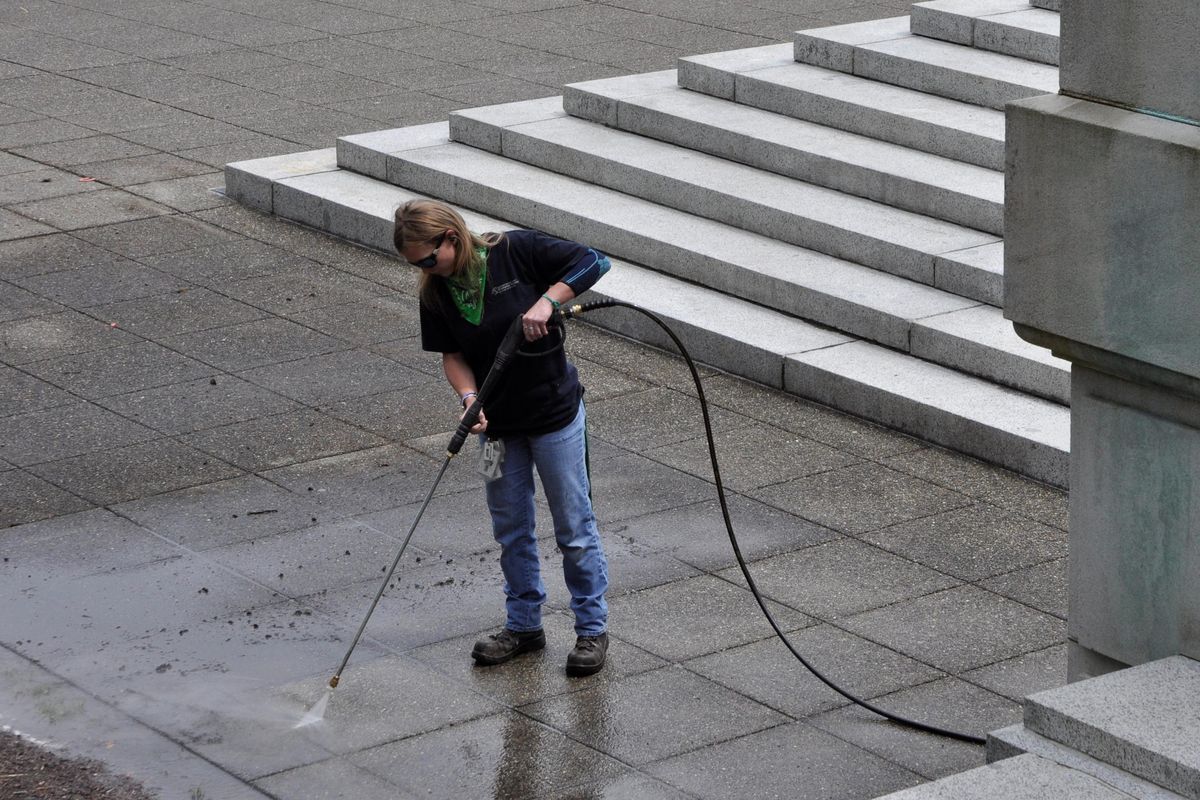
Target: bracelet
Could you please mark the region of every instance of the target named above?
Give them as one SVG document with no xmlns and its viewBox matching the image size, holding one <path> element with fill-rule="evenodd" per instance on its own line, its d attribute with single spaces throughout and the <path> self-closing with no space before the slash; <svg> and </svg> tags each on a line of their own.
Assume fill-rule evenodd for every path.
<svg viewBox="0 0 1200 800">
<path fill-rule="evenodd" d="M 478 397 L 477 392 L 473 391 L 470 391 L 463 394 L 460 399 L 462 407 L 465 409 L 467 406 L 467 402 L 468 398 L 473 397 Z"/>
<path fill-rule="evenodd" d="M 555 311 L 559 310 L 562 304 L 552 298 L 547 294 L 542 294 L 541 297 L 549 301 Z"/>
</svg>

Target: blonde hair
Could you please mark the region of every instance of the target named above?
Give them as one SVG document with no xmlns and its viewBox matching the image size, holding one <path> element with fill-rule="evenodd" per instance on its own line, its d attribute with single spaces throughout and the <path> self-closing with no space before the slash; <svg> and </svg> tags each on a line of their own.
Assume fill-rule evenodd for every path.
<svg viewBox="0 0 1200 800">
<path fill-rule="evenodd" d="M 489 248 L 500 242 L 503 237 L 500 233 L 476 234 L 470 231 L 461 215 L 450 206 L 438 200 L 426 199 L 413 199 L 396 208 L 393 242 L 398 253 L 410 244 L 431 242 L 446 233 L 455 243 L 454 267 L 451 277 L 468 286 L 478 286 L 481 273 L 486 265 L 486 258 L 479 255 L 478 248 Z M 436 276 L 423 269 L 419 279 L 419 295 L 422 304 L 432 309 L 439 309 L 441 305 L 440 295 L 437 291 Z"/>
</svg>

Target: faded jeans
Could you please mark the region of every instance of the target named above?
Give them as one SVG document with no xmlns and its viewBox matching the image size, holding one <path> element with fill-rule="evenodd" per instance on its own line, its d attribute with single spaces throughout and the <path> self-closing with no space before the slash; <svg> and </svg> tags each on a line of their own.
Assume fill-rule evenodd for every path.
<svg viewBox="0 0 1200 800">
<path fill-rule="evenodd" d="M 533 473 L 535 466 L 546 494 L 554 524 L 556 542 L 562 554 L 565 583 L 571 595 L 570 606 L 576 617 L 575 630 L 579 636 L 595 636 L 606 631 L 607 617 L 606 589 L 608 584 L 607 565 L 591 504 L 585 441 L 585 412 L 581 401 L 577 418 L 562 429 L 544 435 L 504 437 L 505 453 L 501 477 L 485 484 L 495 540 L 501 545 L 501 566 L 505 580 L 507 628 L 518 632 L 542 628 L 541 609 L 546 600 L 546 590 L 540 574 L 540 562 L 535 530 L 535 487 Z"/>
</svg>

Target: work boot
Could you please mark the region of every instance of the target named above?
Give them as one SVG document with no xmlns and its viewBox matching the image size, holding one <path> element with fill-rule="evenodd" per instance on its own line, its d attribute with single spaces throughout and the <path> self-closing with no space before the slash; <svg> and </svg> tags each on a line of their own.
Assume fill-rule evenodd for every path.
<svg viewBox="0 0 1200 800">
<path fill-rule="evenodd" d="M 502 664 L 523 653 L 544 649 L 546 642 L 544 632 L 540 629 L 532 631 L 522 632 L 513 631 L 506 628 L 498 633 L 489 635 L 475 643 L 472 656 L 477 664 L 487 666 Z"/>
<path fill-rule="evenodd" d="M 593 674 L 601 670 L 605 664 L 608 639 L 606 632 L 595 636 L 578 636 L 574 649 L 567 657 L 566 671 L 569 676 L 580 677 Z"/>
</svg>

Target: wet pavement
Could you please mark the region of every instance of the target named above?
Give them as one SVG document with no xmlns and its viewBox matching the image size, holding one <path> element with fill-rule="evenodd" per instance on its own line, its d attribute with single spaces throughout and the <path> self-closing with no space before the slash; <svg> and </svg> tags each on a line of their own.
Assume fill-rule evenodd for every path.
<svg viewBox="0 0 1200 800">
<path fill-rule="evenodd" d="M 332 145 L 335 136 L 442 119 L 452 109 L 553 94 L 561 83 L 670 67 L 677 56 L 783 41 L 791 30 L 905 13 L 894 0 L 755 0 L 751 3 L 547 0 L 286 2 L 130 0 L 37 1 L 0 7 L 0 501 L 0 724 L 132 774 L 166 798 L 858 798 L 871 797 L 982 763 L 980 748 L 900 729 L 851 706 L 802 669 L 772 637 L 735 566 L 720 520 L 691 381 L 679 359 L 580 324 L 567 344 L 588 388 L 596 508 L 612 569 L 610 662 L 599 676 L 570 680 L 562 667 L 574 637 L 552 540 L 543 549 L 550 596 L 547 649 L 496 669 L 473 668 L 470 644 L 503 622 L 497 560 L 478 479 L 466 457 L 454 461 L 319 725 L 293 727 L 322 695 L 434 476 L 456 415 L 436 359 L 418 347 L 413 276 L 391 259 L 240 208 L 214 193 L 226 162 Z M 849 689 L 907 715 L 980 733 L 1018 721 L 1020 696 L 1065 680 L 1065 494 L 871 424 L 709 370 L 705 372 L 732 513 L 753 573 L 797 647 Z"/>
</svg>

